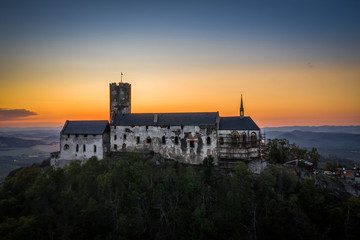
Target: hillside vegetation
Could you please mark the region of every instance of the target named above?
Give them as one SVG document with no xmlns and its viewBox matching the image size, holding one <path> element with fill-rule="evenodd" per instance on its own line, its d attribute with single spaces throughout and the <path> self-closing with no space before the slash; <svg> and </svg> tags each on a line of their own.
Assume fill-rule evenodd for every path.
<svg viewBox="0 0 360 240">
<path fill-rule="evenodd" d="M 155 163 L 139 154 L 128 153 L 113 156 L 107 161 L 98 161 L 94 157 L 82 166 L 77 160 L 61 170 L 48 167 L 42 168 L 38 165 L 24 168 L 7 178 L 0 190 L 0 239 L 7 239 L 360 239 L 360 200 L 353 196 L 320 190 L 315 187 L 313 179 L 300 180 L 294 170 L 281 167 L 271 167 L 258 175 L 254 175 L 248 171 L 245 164 L 241 162 L 236 168 L 227 172 L 212 165 L 212 159 L 205 159 L 204 164 L 200 166 L 183 165 L 176 162 Z"/>
</svg>

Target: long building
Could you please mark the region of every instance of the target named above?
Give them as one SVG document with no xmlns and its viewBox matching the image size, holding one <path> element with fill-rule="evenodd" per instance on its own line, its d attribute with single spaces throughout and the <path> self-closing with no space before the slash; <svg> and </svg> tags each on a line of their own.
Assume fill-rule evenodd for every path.
<svg viewBox="0 0 360 240">
<path fill-rule="evenodd" d="M 205 157 L 212 156 L 216 164 L 226 165 L 241 160 L 261 159 L 262 136 L 260 129 L 250 116 L 244 116 L 243 100 L 241 95 L 240 115 L 233 117 L 220 117 L 218 112 L 196 112 L 174 113 L 131 113 L 131 85 L 127 83 L 110 83 L 110 124 L 107 120 L 101 121 L 66 121 L 60 135 L 60 153 L 52 155 L 51 163 L 55 166 L 63 166 L 74 160 L 80 160 L 85 161 L 94 155 L 99 159 L 103 159 L 108 152 L 145 151 L 153 151 L 168 159 L 172 159 L 180 162 L 192 164 L 201 164 Z"/>
</svg>

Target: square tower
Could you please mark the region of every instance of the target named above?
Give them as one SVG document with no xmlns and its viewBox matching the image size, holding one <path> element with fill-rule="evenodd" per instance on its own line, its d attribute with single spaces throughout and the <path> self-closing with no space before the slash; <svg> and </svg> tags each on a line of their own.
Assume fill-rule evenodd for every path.
<svg viewBox="0 0 360 240">
<path fill-rule="evenodd" d="M 131 84 L 127 83 L 123 83 L 121 82 L 119 83 L 110 83 L 110 124 L 112 124 L 115 118 L 116 114 L 130 114 L 131 112 Z"/>
</svg>

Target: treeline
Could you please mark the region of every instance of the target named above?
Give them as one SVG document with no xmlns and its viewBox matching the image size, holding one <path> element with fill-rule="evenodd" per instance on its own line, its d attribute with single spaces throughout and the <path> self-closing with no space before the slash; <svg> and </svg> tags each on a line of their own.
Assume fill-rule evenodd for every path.
<svg viewBox="0 0 360 240">
<path fill-rule="evenodd" d="M 316 148 L 312 148 L 311 150 L 307 150 L 298 146 L 294 143 L 290 144 L 290 142 L 286 139 L 280 139 L 274 138 L 276 139 L 269 139 L 266 148 L 266 160 L 271 163 L 282 164 L 288 161 L 297 159 L 300 160 L 300 159 L 308 161 L 312 163 L 314 168 L 316 168 L 321 157 Z"/>
<path fill-rule="evenodd" d="M 353 196 L 332 193 L 318 190 L 315 186 L 313 179 L 300 180 L 294 171 L 288 168 L 274 167 L 267 169 L 260 175 L 252 175 L 242 162 L 227 174 L 214 167 L 211 159 L 205 159 L 202 166 L 183 165 L 176 162 L 166 162 L 157 165 L 135 153 L 126 153 L 113 162 L 99 161 L 93 158 L 82 166 L 77 160 L 61 170 L 50 167 L 42 168 L 36 166 L 24 168 L 16 173 L 14 177 L 7 178 L 0 190 L 0 239 L 7 239 L 360 239 L 360 200 Z"/>
</svg>

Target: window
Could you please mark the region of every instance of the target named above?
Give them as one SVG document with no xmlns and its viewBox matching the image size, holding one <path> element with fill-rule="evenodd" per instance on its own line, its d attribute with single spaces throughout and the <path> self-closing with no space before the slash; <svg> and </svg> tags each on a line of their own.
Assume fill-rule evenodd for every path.
<svg viewBox="0 0 360 240">
<path fill-rule="evenodd" d="M 164 135 L 162 138 L 162 144 L 166 144 L 166 139 Z"/>
<path fill-rule="evenodd" d="M 190 142 L 190 148 L 194 148 L 195 147 L 195 143 L 192 139 Z"/>
<path fill-rule="evenodd" d="M 170 129 L 170 126 L 168 126 L 167 129 Z"/>
<path fill-rule="evenodd" d="M 69 150 L 69 145 L 67 144 L 64 145 L 64 150 Z"/>
<path fill-rule="evenodd" d="M 70 137 L 70 134 L 67 134 L 68 138 Z"/>
<path fill-rule="evenodd" d="M 148 144 L 151 144 L 151 138 L 149 136 L 146 140 L 147 145 Z"/>
<path fill-rule="evenodd" d="M 95 134 L 91 135 L 94 137 L 97 135 Z"/>
<path fill-rule="evenodd" d="M 116 126 L 114 126 L 114 129 L 116 129 Z"/>
<path fill-rule="evenodd" d="M 125 140 L 126 140 L 127 135 L 125 133 L 123 136 L 124 141 Z"/>
<path fill-rule="evenodd" d="M 208 135 L 206 142 L 207 142 L 207 145 L 210 145 L 211 143 L 211 139 Z"/>
<path fill-rule="evenodd" d="M 137 137 L 137 144 L 140 144 L 140 137 Z"/>
<path fill-rule="evenodd" d="M 126 143 L 122 144 L 122 149 L 125 149 L 126 148 L 126 144 L 124 144 Z"/>
<path fill-rule="evenodd" d="M 224 143 L 224 138 L 222 137 L 220 137 L 219 140 L 220 145 L 223 145 Z"/>
<path fill-rule="evenodd" d="M 84 137 L 87 137 L 89 135 L 85 134 Z"/>
<path fill-rule="evenodd" d="M 146 126 L 146 130 L 148 130 L 148 126 Z"/>
<path fill-rule="evenodd" d="M 79 145 L 77 143 L 76 148 L 76 152 L 80 151 L 79 150 Z"/>
<path fill-rule="evenodd" d="M 246 147 L 247 143 L 247 137 L 245 132 L 243 132 L 242 135 L 242 146 L 245 147 Z"/>
<path fill-rule="evenodd" d="M 179 137 L 177 135 L 175 138 L 175 144 L 179 144 Z"/>
<path fill-rule="evenodd" d="M 83 148 L 83 152 L 87 151 L 86 150 L 86 145 L 84 143 Z"/>
<path fill-rule="evenodd" d="M 114 140 L 117 140 L 117 135 L 114 135 Z"/>
<path fill-rule="evenodd" d="M 77 137 L 75 138 L 79 137 L 79 134 L 74 135 Z"/>
<path fill-rule="evenodd" d="M 117 144 L 114 144 L 114 149 L 117 150 Z"/>
<path fill-rule="evenodd" d="M 185 129 L 184 128 L 183 124 L 181 127 L 181 130 Z"/>
<path fill-rule="evenodd" d="M 233 131 L 231 134 L 231 145 L 236 146 L 238 146 L 240 142 L 240 137 L 238 132 L 237 131 Z"/>
<path fill-rule="evenodd" d="M 257 136 L 255 132 L 252 132 L 251 135 L 251 146 L 253 147 L 257 146 Z"/>
<path fill-rule="evenodd" d="M 98 152 L 97 151 L 97 148 L 95 144 L 94 146 L 94 153 Z"/>
</svg>

